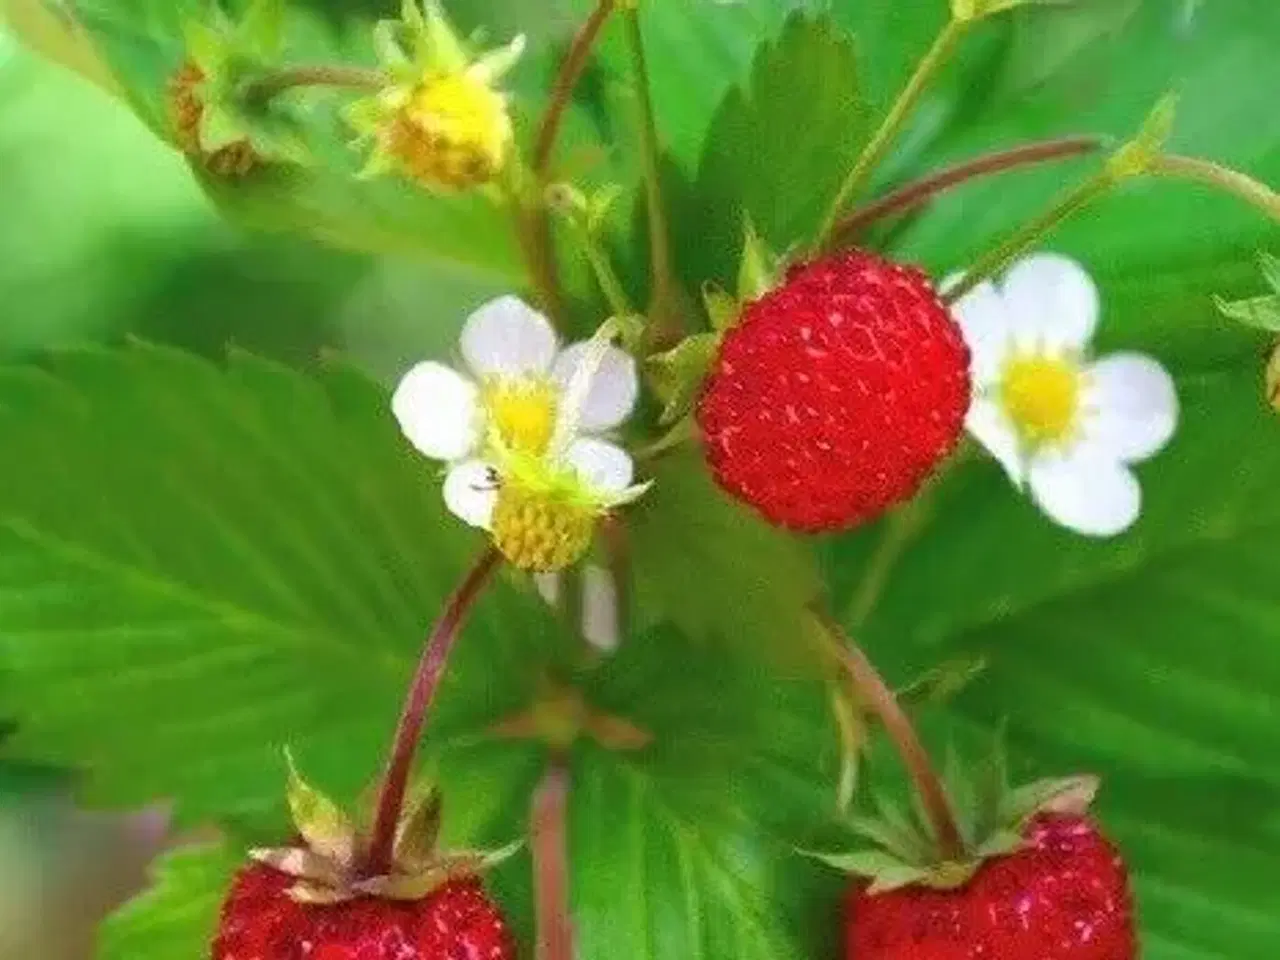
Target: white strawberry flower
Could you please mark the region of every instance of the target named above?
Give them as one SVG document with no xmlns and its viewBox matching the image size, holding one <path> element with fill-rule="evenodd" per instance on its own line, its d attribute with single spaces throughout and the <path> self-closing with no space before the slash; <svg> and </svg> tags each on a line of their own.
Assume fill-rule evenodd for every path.
<svg viewBox="0 0 1280 960">
<path fill-rule="evenodd" d="M 407 440 L 425 456 L 449 464 L 442 492 L 449 510 L 471 525 L 489 530 L 503 474 L 511 462 L 535 463 L 550 455 L 603 497 L 629 490 L 635 469 L 629 453 L 601 436 L 622 424 L 633 411 L 639 393 L 635 359 L 617 347 L 581 342 L 563 348 L 549 320 L 517 298 L 508 295 L 485 304 L 469 317 L 460 336 L 463 371 L 432 361 L 417 364 L 401 380 L 393 396 L 392 410 Z"/>
<path fill-rule="evenodd" d="M 1138 353 L 1118 353 L 1093 361 L 1088 349 L 1099 320 L 1100 300 L 1097 287 L 1081 265 L 1064 256 L 1040 252 L 1015 263 L 998 283 L 983 282 L 957 301 L 953 309 L 971 350 L 974 399 L 966 421 L 967 431 L 998 460 L 1017 489 L 1026 489 L 1039 508 L 1058 524 L 1087 536 L 1114 536 L 1131 526 L 1140 514 L 1141 490 L 1130 466 L 1155 455 L 1175 434 L 1179 406 L 1172 378 L 1156 360 Z"/>
</svg>

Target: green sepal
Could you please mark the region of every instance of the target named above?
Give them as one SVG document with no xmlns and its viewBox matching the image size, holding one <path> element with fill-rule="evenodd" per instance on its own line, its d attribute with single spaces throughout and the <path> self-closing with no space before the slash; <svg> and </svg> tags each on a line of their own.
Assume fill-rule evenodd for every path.
<svg viewBox="0 0 1280 960">
<path fill-rule="evenodd" d="M 757 300 L 778 285 L 779 273 L 779 258 L 768 246 L 755 228 L 751 220 L 747 218 L 744 224 L 744 239 L 739 271 L 737 296 L 740 303 L 744 304 Z"/>
<path fill-rule="evenodd" d="M 1107 175 L 1114 181 L 1119 181 L 1149 172 L 1159 158 L 1172 134 L 1177 110 L 1177 96 L 1171 93 L 1163 96 L 1149 113 L 1135 137 L 1118 148 L 1106 162 Z"/>
<path fill-rule="evenodd" d="M 702 333 L 689 336 L 672 349 L 649 358 L 647 362 L 657 388 L 666 403 L 660 418 L 661 425 L 673 424 L 687 413 L 696 399 L 702 385 L 716 358 L 721 340 L 720 333 Z"/>
<path fill-rule="evenodd" d="M 736 326 L 741 314 L 742 303 L 711 280 L 703 284 L 702 298 L 712 329 L 717 332 L 722 333 Z"/>
<path fill-rule="evenodd" d="M 1234 301 L 1229 301 L 1215 295 L 1214 301 L 1217 308 L 1223 315 L 1246 326 L 1274 333 L 1280 333 L 1280 259 L 1269 253 L 1259 253 L 1259 265 L 1264 278 L 1273 291 L 1272 295 L 1265 295 Z"/>
<path fill-rule="evenodd" d="M 393 851 L 393 858 L 400 869 L 411 871 L 422 869 L 429 863 L 438 845 L 443 818 L 443 800 L 441 792 L 433 785 L 425 785 L 415 789 L 407 799 L 405 811 L 398 826 Z"/>
<path fill-rule="evenodd" d="M 288 774 L 287 798 L 293 824 L 309 849 L 328 860 L 341 864 L 349 862 L 354 858 L 357 845 L 355 825 L 333 801 L 305 781 L 298 769 L 291 752 L 286 750 Z"/>
</svg>

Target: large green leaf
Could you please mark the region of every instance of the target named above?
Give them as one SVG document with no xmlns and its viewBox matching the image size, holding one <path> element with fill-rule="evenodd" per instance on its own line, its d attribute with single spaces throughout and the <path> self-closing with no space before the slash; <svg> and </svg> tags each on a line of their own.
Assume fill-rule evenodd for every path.
<svg viewBox="0 0 1280 960">
<path fill-rule="evenodd" d="M 86 767 L 93 794 L 122 804 L 173 796 L 181 822 L 276 814 L 280 789 L 280 749 L 291 743 L 306 767 L 349 794 L 375 773 L 422 638 L 478 541 L 445 516 L 434 471 L 401 443 L 381 393 L 353 376 L 327 386 L 240 356 L 225 371 L 175 352 L 139 347 L 126 352 L 61 354 L 47 372 L 23 367 L 0 374 L 0 408 L 11 466 L 0 480 L 1 662 L 10 675 L 7 702 L 23 719 L 15 750 Z M 444 690 L 435 730 L 443 740 L 466 734 L 525 702 L 536 683 L 536 668 L 557 650 L 557 633 L 537 599 L 500 585 L 472 622 Z M 520 659 L 530 670 L 505 672 L 499 682 L 487 667 L 495 660 Z"/>
</svg>

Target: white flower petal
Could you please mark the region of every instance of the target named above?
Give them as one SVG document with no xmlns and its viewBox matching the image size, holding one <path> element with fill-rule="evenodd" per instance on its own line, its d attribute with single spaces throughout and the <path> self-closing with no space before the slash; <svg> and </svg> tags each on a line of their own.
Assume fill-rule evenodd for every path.
<svg viewBox="0 0 1280 960">
<path fill-rule="evenodd" d="M 1154 455 L 1172 438 L 1178 422 L 1178 402 L 1173 378 L 1157 361 L 1145 355 L 1119 352 L 1092 365 L 1088 372 L 1088 390 L 1085 401 L 1093 413 L 1085 425 L 1087 443 L 1101 446 L 1113 456 L 1127 463 L 1143 460 Z"/>
<path fill-rule="evenodd" d="M 1013 484 L 1020 488 L 1025 480 L 1025 466 L 1020 451 L 1018 436 L 1014 426 L 997 403 L 989 398 L 976 397 L 972 403 L 965 422 L 966 429 L 1000 464 Z"/>
<path fill-rule="evenodd" d="M 392 397 L 392 410 L 406 438 L 423 454 L 434 459 L 449 461 L 460 459 L 473 451 L 479 440 L 480 415 L 477 386 L 450 367 L 434 362 L 424 362 L 415 366 L 402 378 Z"/>
<path fill-rule="evenodd" d="M 490 528 L 493 513 L 498 497 L 498 485 L 496 475 L 488 463 L 472 459 L 450 469 L 444 482 L 443 495 L 447 507 L 451 512 L 470 525 L 486 530 Z"/>
<path fill-rule="evenodd" d="M 609 570 L 594 564 L 586 564 L 582 571 L 582 629 L 584 637 L 596 648 L 608 652 L 616 650 L 620 643 L 619 598 L 616 581 Z"/>
<path fill-rule="evenodd" d="M 1051 253 L 1036 253 L 1016 262 L 1005 275 L 1001 283 L 1001 292 L 1019 344 L 1026 346 L 1044 345 L 1053 348 L 1083 350 L 1091 339 L 1099 319 L 1100 299 L 1096 285 L 1081 265 L 1068 257 Z"/>
<path fill-rule="evenodd" d="M 479 375 L 495 375 L 514 377 L 545 373 L 550 370 L 558 348 L 558 338 L 549 320 L 516 297 L 506 296 L 485 304 L 470 316 L 461 334 L 461 349 L 468 366 Z"/>
<path fill-rule="evenodd" d="M 561 576 L 557 571 L 548 573 L 535 573 L 532 578 L 538 593 L 549 606 L 554 607 L 558 604 L 561 592 Z"/>
<path fill-rule="evenodd" d="M 1033 498 L 1047 515 L 1061 525 L 1082 534 L 1098 537 L 1114 536 L 1128 528 L 1140 516 L 1141 494 L 1137 479 L 1127 466 L 1086 445 L 1061 454 L 1043 454 L 1033 459 L 1029 474 L 1029 484 Z"/>
<path fill-rule="evenodd" d="M 566 453 L 566 460 L 576 469 L 583 480 L 596 490 L 608 493 L 620 493 L 631 485 L 634 475 L 634 464 L 629 454 L 614 444 L 588 437 L 580 437 L 572 442 Z"/>
<path fill-rule="evenodd" d="M 634 409 L 639 393 L 639 384 L 637 368 L 633 356 L 616 347 L 609 346 L 604 353 L 596 373 L 592 379 L 579 414 L 578 428 L 588 432 L 598 432 L 610 429 L 624 422 Z M 554 366 L 554 376 L 563 389 L 567 389 L 590 349 L 590 341 L 571 344 L 558 357 Z"/>
<path fill-rule="evenodd" d="M 985 281 L 959 299 L 951 308 L 971 353 L 971 367 L 975 387 L 981 387 L 993 384 L 999 377 L 1006 356 L 1011 348 L 1011 322 L 1002 298 L 994 285 L 989 281 Z M 946 279 L 940 289 L 944 291 L 959 281 L 960 274 Z"/>
</svg>

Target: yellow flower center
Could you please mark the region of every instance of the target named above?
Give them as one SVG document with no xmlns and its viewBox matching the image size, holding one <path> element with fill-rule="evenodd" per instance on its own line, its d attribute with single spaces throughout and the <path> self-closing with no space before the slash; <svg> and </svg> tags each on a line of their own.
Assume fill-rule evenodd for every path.
<svg viewBox="0 0 1280 960">
<path fill-rule="evenodd" d="M 427 77 L 410 95 L 393 126 L 389 148 L 410 174 L 431 187 L 441 189 L 462 189 L 487 183 L 495 178 L 504 165 L 514 135 L 506 98 L 472 73 L 460 72 Z"/>
<path fill-rule="evenodd" d="M 1082 388 L 1083 374 L 1078 364 L 1068 358 L 1037 353 L 1015 353 L 1005 362 L 1000 379 L 999 394 L 1002 405 L 1018 431 L 1023 442 L 1032 447 L 1061 442 L 1069 438 L 1076 428 Z"/>
<path fill-rule="evenodd" d="M 546 452 L 554 432 L 559 393 L 555 385 L 543 378 L 529 378 L 517 380 L 491 378 L 484 388 L 482 399 L 492 428 L 511 451 L 537 457 Z"/>
<path fill-rule="evenodd" d="M 552 572 L 564 569 L 580 560 L 589 549 L 599 511 L 581 503 L 556 497 L 541 491 L 525 491 L 518 484 L 507 482 L 501 487 L 492 520 L 492 534 L 494 543 L 506 558 L 517 568 L 531 572 Z"/>
</svg>

